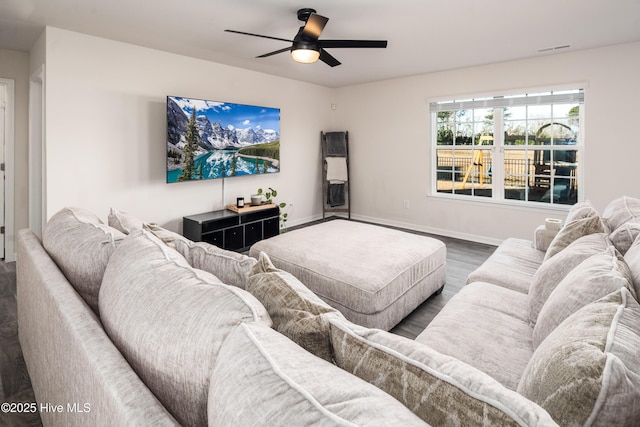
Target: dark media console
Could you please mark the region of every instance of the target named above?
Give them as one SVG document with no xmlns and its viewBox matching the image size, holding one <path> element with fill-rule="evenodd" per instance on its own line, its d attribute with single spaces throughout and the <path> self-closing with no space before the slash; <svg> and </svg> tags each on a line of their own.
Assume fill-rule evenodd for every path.
<svg viewBox="0 0 640 427">
<path fill-rule="evenodd" d="M 222 210 L 183 217 L 183 236 L 195 242 L 201 241 L 208 242 L 221 248 L 236 251 L 247 251 L 251 245 L 260 240 L 279 235 L 279 208 L 276 207 L 250 211 L 245 213 L 237 213 L 230 210 Z"/>
</svg>

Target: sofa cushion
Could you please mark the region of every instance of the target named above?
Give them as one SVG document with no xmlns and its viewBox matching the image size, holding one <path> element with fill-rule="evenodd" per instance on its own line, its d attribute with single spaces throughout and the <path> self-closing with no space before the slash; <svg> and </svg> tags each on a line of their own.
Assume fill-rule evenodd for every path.
<svg viewBox="0 0 640 427">
<path fill-rule="evenodd" d="M 209 272 L 217 276 L 223 283 L 235 286 L 244 289 L 246 286 L 247 279 L 249 272 L 256 262 L 254 258 L 235 252 L 223 249 L 205 242 L 192 242 L 185 239 L 178 239 L 174 242 L 176 250 L 184 256 L 192 267 Z"/>
<path fill-rule="evenodd" d="M 528 318 L 528 296 L 522 293 L 488 283 L 476 282 L 465 286 L 455 295 L 448 302 L 422 333 L 415 340 L 429 346 L 437 351 L 459 359 L 486 373 L 510 389 L 515 390 L 533 352 L 532 341 L 532 330 Z"/>
<path fill-rule="evenodd" d="M 620 288 L 625 287 L 632 289 L 632 282 L 630 270 L 622 257 L 613 246 L 609 246 L 605 251 L 589 257 L 568 273 L 566 277 L 561 281 L 551 293 L 542 307 L 533 331 L 533 344 L 536 349 L 545 339 L 562 321 L 582 307 Z"/>
<path fill-rule="evenodd" d="M 247 284 L 247 290 L 255 296 L 266 308 L 273 322 L 274 329 L 283 334 L 311 353 L 328 361 L 333 361 L 332 350 L 329 335 L 329 323 L 323 314 L 334 313 L 338 316 L 342 317 L 341 313 L 323 301 L 291 274 L 276 268 L 265 253 L 261 251 L 258 261 L 250 272 Z"/>
<path fill-rule="evenodd" d="M 98 315 L 98 296 L 105 269 L 116 246 L 125 236 L 117 230 L 106 225 L 93 213 L 84 209 L 67 206 L 52 216 L 46 225 L 43 232 L 43 245 L 47 251 L 74 288 L 92 309 Z"/>
<path fill-rule="evenodd" d="M 144 224 L 142 220 L 137 217 L 126 212 L 111 208 L 108 217 L 108 225 L 118 230 L 127 235 L 135 230 L 142 229 Z"/>
<path fill-rule="evenodd" d="M 611 230 L 615 230 L 625 223 L 630 222 L 640 222 L 640 199 L 632 198 L 625 195 L 610 202 L 605 208 L 602 214 L 602 216 L 608 220 Z"/>
<path fill-rule="evenodd" d="M 404 426 L 425 425 L 422 421 L 400 403 L 379 389 L 325 361 L 313 356 L 279 333 L 262 325 L 246 323 L 237 326 L 225 342 L 212 372 L 208 402 L 208 426 L 309 426 L 313 425 L 342 426 L 382 426 L 399 425 Z"/>
<path fill-rule="evenodd" d="M 628 222 L 621 225 L 613 231 L 611 233 L 609 237 L 614 245 L 623 256 L 626 253 L 640 233 L 640 222 Z"/>
<path fill-rule="evenodd" d="M 591 256 L 605 251 L 611 244 L 607 234 L 605 233 L 594 233 L 577 239 L 556 255 L 543 263 L 533 276 L 529 292 L 529 319 L 531 326 L 535 325 L 539 314 L 542 307 L 551 293 L 556 287 L 566 276 L 571 271 L 583 261 Z"/>
<path fill-rule="evenodd" d="M 565 219 L 565 223 L 567 223 L 580 219 L 596 216 L 599 214 L 595 209 L 590 201 L 586 199 L 586 201 L 579 202 L 572 205 Z"/>
<path fill-rule="evenodd" d="M 595 233 L 609 233 L 609 229 L 607 225 L 599 215 L 577 219 L 564 224 L 552 241 L 545 255 L 544 260 L 547 260 L 565 248 L 574 241 L 583 236 Z"/>
<path fill-rule="evenodd" d="M 398 400 L 431 425 L 553 425 L 549 415 L 537 405 L 508 389 L 486 374 L 455 358 L 440 353 L 429 346 L 384 331 L 365 328 L 347 321 L 330 317 L 331 336 L 335 350 L 337 365 L 383 390 Z"/>
<path fill-rule="evenodd" d="M 508 238 L 501 243 L 490 257 L 479 267 L 468 276 L 466 283 L 481 282 L 486 282 L 524 293 L 528 293 L 532 278 L 535 273 L 544 259 L 545 253 L 533 247 L 532 242 L 528 240 L 513 238 Z"/>
<path fill-rule="evenodd" d="M 640 307 L 627 288 L 623 287 L 595 302 L 587 305 L 573 314 L 554 330 L 535 352 L 519 385 L 518 392 L 545 408 L 560 425 L 596 425 L 609 426 L 636 425 L 640 419 L 640 357 L 638 351 L 640 347 Z"/>
<path fill-rule="evenodd" d="M 267 312 L 254 297 L 241 289 L 220 283 L 219 279 L 209 273 L 192 268 L 180 254 L 146 231 L 136 230 L 124 239 L 114 252 L 105 272 L 99 300 L 104 329 L 138 375 L 175 418 L 183 425 L 205 425 L 207 396 L 211 370 L 224 340 L 237 324 L 244 322 L 256 322 L 271 326 Z"/>
</svg>

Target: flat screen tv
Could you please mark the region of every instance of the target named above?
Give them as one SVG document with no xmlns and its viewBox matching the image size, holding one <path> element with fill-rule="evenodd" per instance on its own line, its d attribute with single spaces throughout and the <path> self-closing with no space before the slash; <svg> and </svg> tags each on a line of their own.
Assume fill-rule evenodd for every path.
<svg viewBox="0 0 640 427">
<path fill-rule="evenodd" d="M 238 104 L 172 96 L 167 96 L 167 142 L 166 171 L 167 183 L 186 181 L 212 179 L 245 175 L 276 173 L 280 171 L 280 110 L 276 108 Z"/>
</svg>

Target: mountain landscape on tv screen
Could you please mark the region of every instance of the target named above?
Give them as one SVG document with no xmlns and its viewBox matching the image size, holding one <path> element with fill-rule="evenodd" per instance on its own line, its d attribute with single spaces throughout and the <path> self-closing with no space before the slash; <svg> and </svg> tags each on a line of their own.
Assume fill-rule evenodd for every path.
<svg viewBox="0 0 640 427">
<path fill-rule="evenodd" d="M 167 182 L 209 179 L 243 175 L 280 172 L 279 158 L 279 109 L 174 97 L 167 97 Z"/>
</svg>

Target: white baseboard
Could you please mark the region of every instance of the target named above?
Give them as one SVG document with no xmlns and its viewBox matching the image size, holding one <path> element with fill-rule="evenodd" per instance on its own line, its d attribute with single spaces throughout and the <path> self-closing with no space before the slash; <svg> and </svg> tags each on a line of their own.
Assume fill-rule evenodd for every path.
<svg viewBox="0 0 640 427">
<path fill-rule="evenodd" d="M 318 214 L 299 219 L 293 220 L 287 220 L 286 227 L 293 227 L 322 219 L 322 214 Z"/>
<path fill-rule="evenodd" d="M 478 235 L 465 233 L 425 226 L 409 223 L 361 215 L 351 214 L 352 218 L 361 221 L 384 225 L 412 230 L 437 235 L 449 237 L 480 243 L 497 246 L 502 242 L 502 240 Z"/>
<path fill-rule="evenodd" d="M 502 242 L 502 240 L 474 234 L 462 233 L 455 231 L 442 229 L 387 219 L 355 214 L 351 213 L 352 219 L 375 224 L 383 225 L 400 228 L 459 239 L 485 244 L 497 246 Z M 294 227 L 322 219 L 322 213 L 290 221 L 287 221 L 287 227 Z"/>
</svg>

